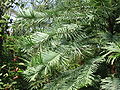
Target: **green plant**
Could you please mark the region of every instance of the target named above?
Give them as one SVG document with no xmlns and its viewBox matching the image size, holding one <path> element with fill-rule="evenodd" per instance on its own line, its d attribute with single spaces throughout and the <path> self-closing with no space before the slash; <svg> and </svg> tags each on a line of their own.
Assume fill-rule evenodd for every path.
<svg viewBox="0 0 120 90">
<path fill-rule="evenodd" d="M 119 32 L 118 27 L 120 27 L 116 20 L 120 14 L 119 12 L 120 8 L 119 3 L 120 5 L 120 0 L 77 0 L 58 0 L 54 2 L 54 7 L 50 7 L 53 3 L 48 1 L 42 4 L 38 5 L 32 9 L 31 8 L 27 9 L 23 9 L 18 13 L 18 17 L 16 21 L 13 26 L 14 31 L 13 35 L 17 37 L 17 42 L 19 50 L 25 54 L 21 57 L 26 63 L 27 67 L 23 74 L 24 74 L 28 84 L 27 88 L 33 90 L 45 89 L 46 90 L 57 90 L 59 89 L 64 90 L 68 89 L 69 90 L 75 90 L 92 87 L 95 87 L 95 89 L 100 89 L 100 83 L 102 79 L 110 81 L 114 83 L 110 77 L 110 76 L 115 74 L 114 78 L 119 78 L 119 70 L 116 74 L 116 69 L 120 68 L 119 67 L 119 63 L 117 66 L 117 62 L 119 62 Z M 103 80 L 103 85 L 107 86 Z M 106 73 L 106 75 L 102 75 L 101 73 Z M 109 82 L 109 86 L 113 85 Z M 103 79 L 107 77 L 109 79 Z M 110 45 L 107 44 L 110 42 Z M 103 71 L 100 69 L 103 68 Z M 16 27 L 18 28 L 16 31 Z"/>
<path fill-rule="evenodd" d="M 12 34 L 10 32 L 8 29 L 10 29 L 10 26 L 9 26 L 12 22 L 12 20 L 8 12 L 9 12 L 10 8 L 14 7 L 12 6 L 14 2 L 14 0 L 8 1 L 10 0 L 1 0 L 0 3 L 0 89 L 3 90 L 15 90 L 21 87 L 19 83 L 19 81 L 23 78 L 19 77 L 21 76 L 21 73 L 23 69 L 24 65 L 20 59 L 19 58 L 20 55 L 19 54 L 18 49 L 15 43 L 16 43 L 15 37 L 10 35 Z"/>
<path fill-rule="evenodd" d="M 120 85 L 119 80 L 120 82 L 119 78 L 111 77 L 106 77 L 106 78 L 102 80 L 101 85 L 101 90 L 119 90 L 120 89 Z"/>
</svg>

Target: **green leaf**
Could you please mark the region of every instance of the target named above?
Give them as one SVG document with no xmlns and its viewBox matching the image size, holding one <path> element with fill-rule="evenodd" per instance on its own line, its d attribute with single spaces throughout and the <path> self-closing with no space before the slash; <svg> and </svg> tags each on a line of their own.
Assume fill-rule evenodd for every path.
<svg viewBox="0 0 120 90">
<path fill-rule="evenodd" d="M 101 86 L 101 90 L 120 90 L 120 79 L 119 78 L 111 77 L 107 77 L 104 79 L 102 79 Z"/>
<path fill-rule="evenodd" d="M 8 22 L 4 20 L 0 20 L 0 23 L 6 23 Z"/>
<path fill-rule="evenodd" d="M 99 65 L 100 65 L 100 63 L 104 62 L 104 59 L 100 57 L 99 58 L 95 58 L 89 61 L 89 63 L 80 67 L 76 68 L 72 70 L 67 70 L 69 71 L 64 72 L 52 81 L 50 82 L 52 83 L 47 84 L 44 88 L 44 90 L 77 90 L 83 87 L 85 87 L 89 86 L 94 85 L 96 80 L 95 79 L 96 76 L 93 74 L 97 70 Z"/>
<path fill-rule="evenodd" d="M 44 33 L 38 32 L 35 33 L 30 36 L 31 40 L 35 43 L 40 43 L 48 39 L 49 35 Z"/>
</svg>

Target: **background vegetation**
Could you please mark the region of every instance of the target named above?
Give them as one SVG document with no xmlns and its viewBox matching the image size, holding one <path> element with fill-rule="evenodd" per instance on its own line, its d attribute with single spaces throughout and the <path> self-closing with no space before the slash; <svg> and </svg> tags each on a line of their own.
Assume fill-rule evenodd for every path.
<svg viewBox="0 0 120 90">
<path fill-rule="evenodd" d="M 119 67 L 120 69 L 120 38 L 120 0 L 44 0 L 40 1 L 36 0 L 29 0 L 28 2 L 20 0 L 19 1 L 11 0 L 2 0 L 0 3 L 0 89 L 3 90 L 119 90 L 120 88 L 120 75 L 119 77 L 120 72 Z M 11 19 L 11 15 L 16 15 L 15 20 Z M 15 11 L 14 7 L 17 7 L 17 11 Z"/>
</svg>

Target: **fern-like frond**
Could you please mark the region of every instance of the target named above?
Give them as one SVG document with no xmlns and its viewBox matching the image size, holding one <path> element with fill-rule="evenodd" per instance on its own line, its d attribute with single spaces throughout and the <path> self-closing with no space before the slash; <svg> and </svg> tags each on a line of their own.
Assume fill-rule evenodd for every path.
<svg viewBox="0 0 120 90">
<path fill-rule="evenodd" d="M 40 54 L 33 56 L 32 56 L 31 60 L 28 64 L 28 66 L 25 72 L 23 73 L 26 74 L 28 77 L 29 78 L 33 79 L 29 81 L 31 81 L 38 77 L 47 76 L 48 75 L 52 75 L 53 71 L 56 70 L 64 70 L 67 64 L 68 65 L 67 61 L 68 63 L 67 59 L 60 59 L 61 55 L 57 53 L 50 51 L 48 52 L 44 52 Z M 30 76 L 32 77 L 29 77 Z"/>
<path fill-rule="evenodd" d="M 120 23 L 120 17 L 116 19 L 118 24 Z"/>
<path fill-rule="evenodd" d="M 105 49 L 109 51 L 116 52 L 120 53 L 120 47 L 119 42 L 114 42 L 116 43 L 107 43 L 109 44 L 105 47 L 102 47 Z"/>
<path fill-rule="evenodd" d="M 119 78 L 111 77 L 107 77 L 104 79 L 102 79 L 101 86 L 101 90 L 120 90 L 120 79 Z"/>
<path fill-rule="evenodd" d="M 29 9 L 23 9 L 22 11 L 21 9 L 17 16 L 18 18 L 31 19 L 41 18 L 45 17 L 45 14 L 41 12 L 36 12 L 35 10 Z"/>
<path fill-rule="evenodd" d="M 110 43 L 106 46 L 102 48 L 105 49 L 109 52 L 103 56 L 105 57 L 109 57 L 107 59 L 107 62 L 111 64 L 112 66 L 115 62 L 116 60 L 117 62 L 120 56 L 120 47 L 119 42 L 113 42 L 115 43 Z"/>
<path fill-rule="evenodd" d="M 29 38 L 31 38 L 32 42 L 35 43 L 40 43 L 48 39 L 49 35 L 45 33 L 37 32 L 33 33 Z"/>
<path fill-rule="evenodd" d="M 70 90 L 77 90 L 83 87 L 86 87 L 90 85 L 93 85 L 94 80 L 95 82 L 95 77 L 93 73 L 96 71 L 100 63 L 104 61 L 102 58 L 96 58 L 92 60 L 91 59 L 89 63 L 85 65 L 80 67 L 73 70 L 72 70 L 62 73 L 62 75 L 61 75 L 57 78 L 52 81 L 51 82 L 51 83 L 45 86 L 44 89 L 45 90 L 67 90 L 65 89 Z"/>
</svg>

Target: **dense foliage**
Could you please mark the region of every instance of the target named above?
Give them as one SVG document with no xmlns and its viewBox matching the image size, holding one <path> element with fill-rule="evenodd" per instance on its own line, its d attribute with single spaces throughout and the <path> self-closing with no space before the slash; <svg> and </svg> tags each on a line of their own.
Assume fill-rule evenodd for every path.
<svg viewBox="0 0 120 90">
<path fill-rule="evenodd" d="M 17 12 L 10 8 L 4 9 L 5 5 L 2 4 L 9 1 L 6 0 L 6 2 L 0 1 L 0 4 L 3 9 L 0 9 L 0 13 L 2 12 L 0 19 L 0 40 L 3 42 L 0 42 L 0 75 L 0 88 L 4 90 L 4 89 L 9 90 L 7 89 L 14 90 L 119 90 L 120 88 L 120 75 L 119 77 L 120 71 L 119 69 L 120 67 L 119 61 L 120 57 L 120 17 L 120 0 L 51 0 L 44 0 L 40 1 L 36 0 L 29 2 L 29 4 L 31 3 L 30 7 L 27 7 L 28 2 L 20 1 L 19 2 L 13 1 L 9 2 L 12 6 L 13 2 L 18 8 L 19 6 L 19 11 Z M 8 27 L 10 18 L 8 15 L 7 10 L 14 11 L 14 14 L 16 14 L 16 20 L 12 24 L 11 29 L 12 33 L 9 35 Z"/>
</svg>

